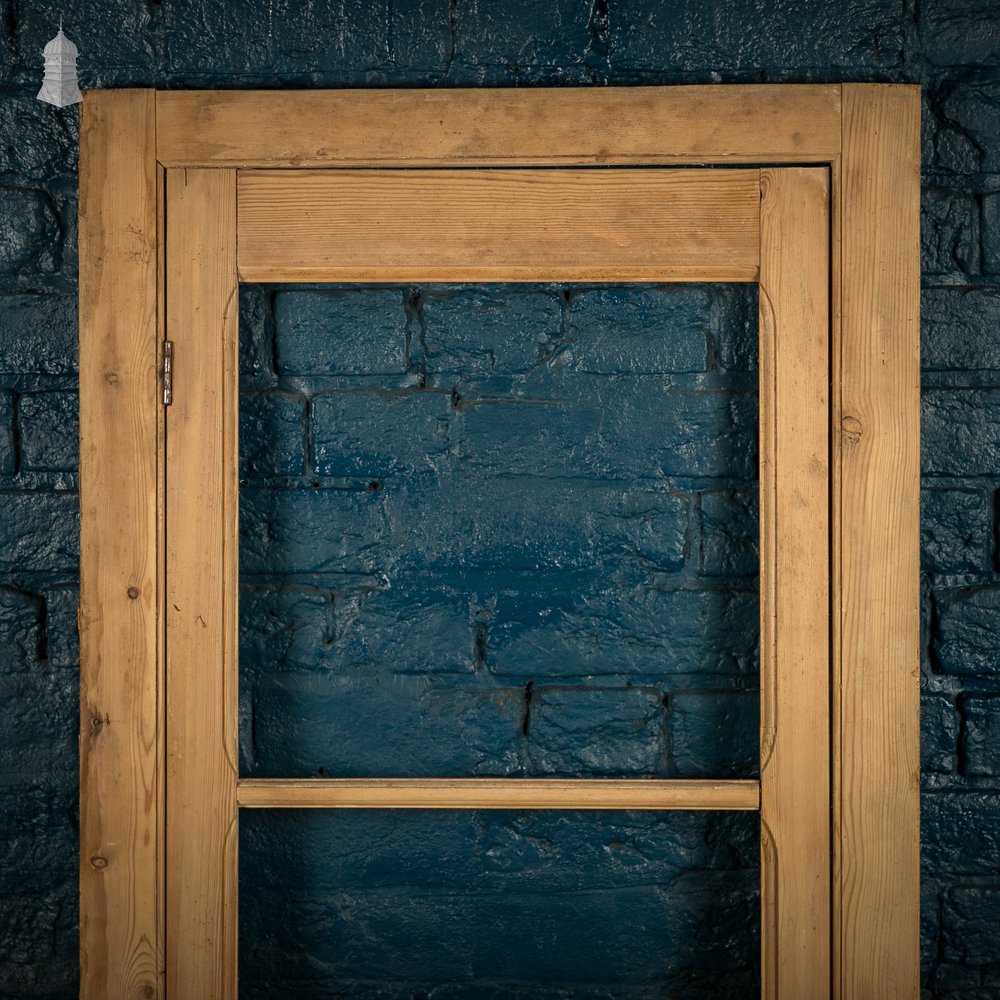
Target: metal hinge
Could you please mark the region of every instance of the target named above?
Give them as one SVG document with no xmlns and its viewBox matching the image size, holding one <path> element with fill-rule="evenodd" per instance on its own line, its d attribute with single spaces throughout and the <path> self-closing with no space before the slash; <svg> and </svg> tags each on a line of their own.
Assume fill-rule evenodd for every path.
<svg viewBox="0 0 1000 1000">
<path fill-rule="evenodd" d="M 166 339 L 163 344 L 163 364 L 162 369 L 163 391 L 163 405 L 168 406 L 172 404 L 173 388 L 173 343 Z"/>
</svg>

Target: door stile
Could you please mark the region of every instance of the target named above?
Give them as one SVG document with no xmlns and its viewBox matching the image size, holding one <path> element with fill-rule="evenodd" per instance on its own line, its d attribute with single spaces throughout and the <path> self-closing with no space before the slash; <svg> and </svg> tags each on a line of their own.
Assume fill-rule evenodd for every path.
<svg viewBox="0 0 1000 1000">
<path fill-rule="evenodd" d="M 830 997 L 830 868 L 829 601 L 829 182 L 826 168 L 765 169 L 761 174 L 760 353 L 760 400 L 761 800 L 762 985 L 764 997 L 806 1000 Z"/>
<path fill-rule="evenodd" d="M 81 584 L 79 613 L 80 657 L 80 996 L 88 998 L 162 996 L 162 765 L 159 561 L 161 557 L 158 468 L 161 442 L 157 401 L 157 238 L 154 94 L 151 90 L 87 91 L 81 119 L 80 184 L 80 438 Z"/>
<path fill-rule="evenodd" d="M 167 682 L 166 745 L 167 996 L 187 1000 L 230 1000 L 236 996 L 237 922 L 237 578 L 237 367 L 236 176 L 233 170 L 174 169 L 166 173 L 167 250 L 166 289 L 167 338 L 174 343 L 174 393 L 167 414 L 166 523 Z"/>
<path fill-rule="evenodd" d="M 849 84 L 844 86 L 840 259 L 836 262 L 841 290 L 840 356 L 836 377 L 841 388 L 834 453 L 839 469 L 838 591 L 835 595 L 839 652 L 835 675 L 838 719 L 836 811 L 837 901 L 834 931 L 840 996 L 847 1000 L 878 996 L 914 998 L 920 994 L 920 753 L 920 578 L 919 574 L 920 418 L 920 88 L 902 85 Z"/>
</svg>

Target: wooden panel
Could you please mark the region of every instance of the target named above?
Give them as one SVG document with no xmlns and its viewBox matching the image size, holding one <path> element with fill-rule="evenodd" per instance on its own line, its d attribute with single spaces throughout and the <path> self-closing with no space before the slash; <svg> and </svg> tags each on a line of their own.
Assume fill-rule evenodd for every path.
<svg viewBox="0 0 1000 1000">
<path fill-rule="evenodd" d="M 245 281 L 349 281 L 756 280 L 759 250 L 759 179 L 757 170 L 611 170 L 245 171 L 239 175 L 239 271 Z"/>
<path fill-rule="evenodd" d="M 244 807 L 265 808 L 463 808 L 486 809 L 645 809 L 756 810 L 759 805 L 759 782 L 751 780 L 712 781 L 708 780 L 580 779 L 473 779 L 309 779 L 287 780 L 261 779 L 241 781 L 238 788 L 239 804 Z"/>
<path fill-rule="evenodd" d="M 137 90 L 87 91 L 82 109 L 80 171 L 80 420 L 81 590 L 79 620 L 81 646 L 80 743 L 80 996 L 94 1000 L 162 996 L 160 974 L 162 948 L 160 731 L 159 726 L 158 593 L 157 212 L 153 91 Z"/>
<path fill-rule="evenodd" d="M 840 152 L 840 85 L 729 85 L 660 87 L 296 91 L 170 91 L 157 94 L 157 156 L 167 166 L 379 166 L 544 165 L 814 162 L 832 159 Z"/>
<path fill-rule="evenodd" d="M 828 511 L 829 261 L 828 171 L 820 167 L 762 171 L 760 317 L 761 629 L 761 795 L 763 988 L 765 997 L 828 998 L 830 994 L 830 812 Z"/>
<path fill-rule="evenodd" d="M 841 766 L 837 778 L 839 896 L 837 910 L 838 972 L 842 998 L 894 997 L 915 999 L 919 994 L 919 359 L 919 88 L 907 86 L 850 85 L 845 90 L 840 279 L 842 298 L 838 458 L 840 463 L 839 518 L 839 662 L 837 675 Z"/>
<path fill-rule="evenodd" d="M 236 419 L 237 291 L 235 248 L 235 172 L 223 170 L 167 171 L 167 335 L 174 343 L 174 396 L 167 419 L 167 688 L 167 981 L 169 997 L 199 1000 L 234 997 L 236 977 L 237 757 L 236 705 L 237 669 L 236 615 L 237 543 Z"/>
</svg>

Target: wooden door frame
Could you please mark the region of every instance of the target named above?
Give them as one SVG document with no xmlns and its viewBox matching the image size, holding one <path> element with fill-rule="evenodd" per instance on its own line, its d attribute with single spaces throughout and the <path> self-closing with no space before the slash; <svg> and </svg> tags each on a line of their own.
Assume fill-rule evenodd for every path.
<svg viewBox="0 0 1000 1000">
<path fill-rule="evenodd" d="M 848 84 L 509 90 L 213 92 L 91 91 L 84 98 L 81 143 L 80 254 L 81 349 L 81 996 L 165 998 L 166 729 L 165 724 L 165 421 L 160 376 L 169 271 L 164 220 L 164 185 L 196 167 L 218 189 L 245 168 L 568 167 L 762 164 L 819 166 L 828 172 L 830 209 L 829 537 L 831 834 L 830 996 L 919 996 L 919 734 L 919 437 L 919 89 L 913 86 Z M 777 272 L 794 281 L 794 267 Z"/>
</svg>

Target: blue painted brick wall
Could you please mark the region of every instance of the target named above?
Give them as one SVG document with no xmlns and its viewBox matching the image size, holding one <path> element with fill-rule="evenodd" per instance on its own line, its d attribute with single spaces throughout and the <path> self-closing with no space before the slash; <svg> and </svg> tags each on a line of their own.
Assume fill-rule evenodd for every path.
<svg viewBox="0 0 1000 1000">
<path fill-rule="evenodd" d="M 678 286 L 605 288 L 538 286 L 434 286 L 420 289 L 244 288 L 242 302 L 242 639 L 243 769 L 248 775 L 481 775 L 748 776 L 755 773 L 757 648 L 755 456 L 755 287 Z"/>
<path fill-rule="evenodd" d="M 201 0 L 180 4 L 82 0 L 71 13 L 48 1 L 11 3 L 0 18 L 0 737 L 0 996 L 66 998 L 75 992 L 77 479 L 72 439 L 76 361 L 76 164 L 78 114 L 37 103 L 41 51 L 61 12 L 81 52 L 81 78 L 87 86 L 433 86 L 855 80 L 920 82 L 925 89 L 923 166 L 924 550 L 923 739 L 924 979 L 927 997 L 1000 998 L 997 871 L 1000 866 L 1000 766 L 995 749 L 1000 695 L 997 435 L 1000 385 L 1000 24 L 994 0 L 875 0 L 869 2 L 561 0 L 513 5 L 495 0 L 381 0 L 368 4 Z M 261 926 L 285 904 L 266 868 L 270 838 L 285 835 L 307 856 L 334 842 L 324 885 L 301 875 L 302 892 L 313 892 L 310 941 L 336 940 L 324 906 L 355 912 L 358 884 L 339 886 L 362 869 L 372 891 L 364 918 L 375 931 L 418 890 L 438 835 L 465 864 L 446 894 L 498 883 L 489 866 L 515 873 L 521 904 L 544 935 L 500 938 L 507 950 L 482 953 L 491 965 L 482 975 L 506 976 L 503 955 L 524 954 L 529 969 L 543 940 L 569 962 L 588 929 L 568 920 L 572 933 L 559 938 L 576 863 L 615 913 L 646 914 L 650 925 L 665 926 L 650 886 L 669 883 L 681 866 L 716 870 L 728 887 L 752 854 L 744 832 L 681 825 L 664 836 L 653 820 L 636 818 L 627 837 L 595 818 L 463 818 L 395 842 L 391 817 L 355 817 L 342 839 L 316 814 L 281 829 L 245 828 L 247 851 L 260 847 L 256 869 Z M 360 301 L 261 303 L 260 329 L 272 329 L 287 308 L 285 354 L 275 357 L 273 339 L 261 338 L 244 350 L 248 442 L 244 470 L 248 480 L 300 477 L 306 493 L 312 469 L 325 480 L 356 475 L 335 445 L 337 412 L 332 398 L 313 414 L 299 389 L 276 391 L 277 380 L 403 375 L 414 341 L 441 375 L 457 362 L 474 371 L 475 345 L 438 346 L 435 323 L 447 323 L 448 302 L 419 310 L 404 291 Z M 680 543 L 672 508 L 633 544 L 672 571 L 730 580 L 747 570 L 750 499 L 725 489 L 719 497 L 703 491 Z M 338 633 L 335 593 L 263 587 L 243 595 L 279 622 L 291 615 L 303 623 L 292 636 L 263 631 L 252 640 L 308 676 L 317 644 Z M 381 333 L 331 357 L 298 350 L 290 330 L 318 322 L 352 328 L 351 309 Z M 419 915 L 435 933 L 420 958 L 450 938 L 469 943 L 476 916 L 435 904 L 425 880 Z M 675 693 L 673 728 L 710 726 L 722 710 L 695 691 Z M 580 337 L 594 336 L 591 358 L 614 361 L 615 344 L 601 342 L 602 311 L 630 308 L 595 289 L 590 324 L 581 310 Z M 273 520 L 302 515 L 303 532 L 287 531 L 286 551 L 316 573 L 305 512 L 272 507 L 262 488 L 255 500 Z M 580 750 L 554 722 L 538 766 Z M 449 634 L 455 595 L 441 593 L 423 627 Z M 740 339 L 715 347 L 720 368 L 749 370 Z M 564 684 L 538 693 L 537 720 L 556 719 Z M 410 418 L 433 447 L 436 418 L 416 405 Z M 382 502 L 360 490 L 352 497 L 358 525 Z M 266 539 L 248 537 L 244 555 L 266 572 Z M 312 995 L 327 971 L 304 964 L 301 995 Z M 690 344 L 678 319 L 673 366 L 681 372 Z M 683 958 L 692 925 L 681 918 L 669 941 Z M 441 658 L 456 677 L 469 651 L 456 647 Z M 687 886 L 674 883 L 672 912 L 686 913 Z M 364 569 L 364 546 L 345 532 L 345 547 Z M 495 980 L 480 996 L 509 996 L 509 980 Z M 552 891 L 553 908 L 535 910 L 537 886 Z M 351 840 L 373 846 L 361 861 L 351 855 Z M 672 766 L 704 766 L 704 759 L 674 756 Z M 719 412 L 691 411 L 691 419 L 718 421 Z"/>
</svg>

